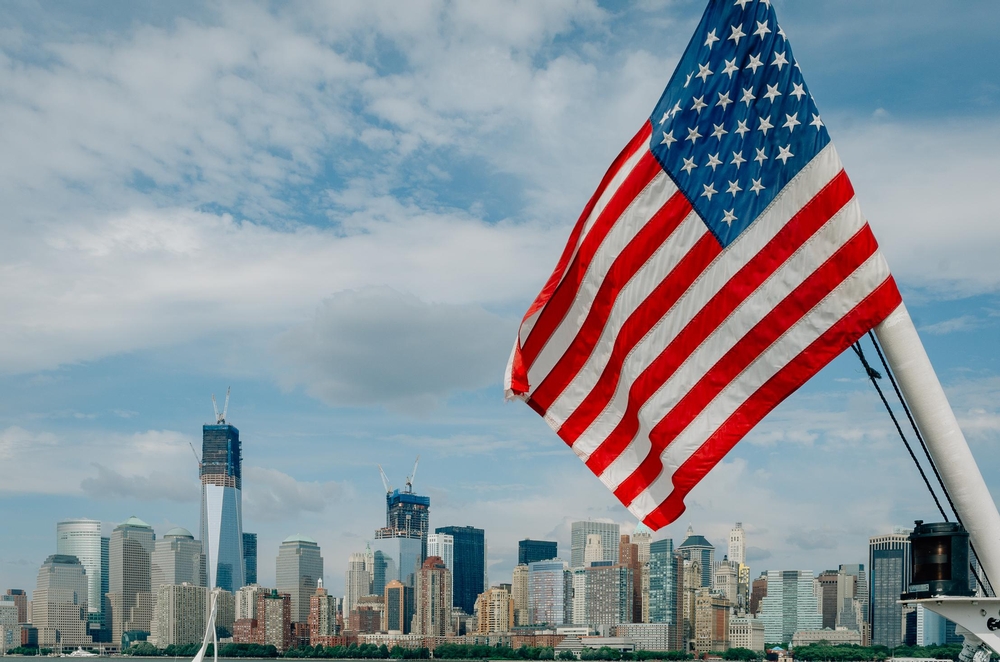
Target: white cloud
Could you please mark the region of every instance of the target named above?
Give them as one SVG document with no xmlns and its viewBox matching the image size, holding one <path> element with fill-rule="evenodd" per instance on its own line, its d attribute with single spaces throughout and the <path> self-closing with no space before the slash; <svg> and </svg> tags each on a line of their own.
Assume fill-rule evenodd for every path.
<svg viewBox="0 0 1000 662">
<path fill-rule="evenodd" d="M 343 495 L 345 488 L 334 481 L 318 482 L 300 481 L 278 470 L 254 466 L 246 466 L 243 473 L 244 479 L 244 512 L 252 515 L 254 521 L 277 522 L 295 519 L 302 513 L 321 513 L 328 504 L 338 502 Z"/>
</svg>

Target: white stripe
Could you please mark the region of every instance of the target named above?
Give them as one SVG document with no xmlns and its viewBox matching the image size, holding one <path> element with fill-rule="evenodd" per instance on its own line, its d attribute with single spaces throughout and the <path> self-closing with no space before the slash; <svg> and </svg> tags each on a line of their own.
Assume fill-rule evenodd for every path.
<svg viewBox="0 0 1000 662">
<path fill-rule="evenodd" d="M 629 446 L 605 471 L 602 480 L 613 489 L 635 471 L 650 449 L 649 433 L 733 346 L 778 305 L 786 297 L 860 230 L 866 223 L 855 197 L 836 214 L 733 311 L 731 315 L 708 336 L 646 402 L 638 410 L 639 427 Z M 628 399 L 618 405 L 625 408 Z"/>
<path fill-rule="evenodd" d="M 889 277 L 889 270 L 880 252 L 876 251 L 871 257 L 826 298 L 791 328 L 787 334 L 777 340 L 750 366 L 706 407 L 699 415 L 661 454 L 663 469 L 660 474 L 627 508 L 641 519 L 658 507 L 673 490 L 672 476 L 677 469 L 754 393 L 813 342 L 852 310 Z"/>
<path fill-rule="evenodd" d="M 572 446 L 580 457 L 588 457 L 618 423 L 624 410 L 620 403 L 626 399 L 630 385 L 722 287 L 787 224 L 789 220 L 820 192 L 843 168 L 833 146 L 829 144 L 785 187 L 766 211 L 730 245 L 719 256 L 698 278 L 677 303 L 630 352 L 624 361 L 615 393 L 608 405 Z M 610 344 L 601 345 L 578 375 L 586 394 L 592 389 L 610 357 Z M 565 420 L 582 401 L 560 397 L 548 411 L 548 415 Z M 626 318 L 633 311 L 622 311 Z"/>
<path fill-rule="evenodd" d="M 614 224 L 595 253 L 582 279 L 571 306 L 536 358 L 528 373 L 529 384 L 535 387 L 544 379 L 571 345 L 587 316 L 596 296 L 614 261 L 637 234 L 678 190 L 672 181 L 662 170 L 624 211 Z"/>
<path fill-rule="evenodd" d="M 584 224 L 574 250 L 567 263 L 567 268 L 571 264 L 583 242 L 596 221 L 604 210 L 609 202 L 635 167 L 644 154 L 649 153 L 648 145 L 644 143 L 638 147 L 635 153 L 624 162 L 612 178 L 592 209 Z M 530 334 L 544 306 L 530 317 L 524 320 L 519 330 L 519 339 L 523 348 L 524 341 Z"/>
</svg>

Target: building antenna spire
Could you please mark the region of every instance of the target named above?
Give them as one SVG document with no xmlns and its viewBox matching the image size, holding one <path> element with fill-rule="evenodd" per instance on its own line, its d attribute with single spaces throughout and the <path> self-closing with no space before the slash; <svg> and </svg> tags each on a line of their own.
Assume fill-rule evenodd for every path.
<svg viewBox="0 0 1000 662">
<path fill-rule="evenodd" d="M 216 419 L 216 425 L 222 425 L 226 424 L 226 417 L 228 410 L 228 406 L 230 398 L 231 387 L 227 387 L 226 397 L 224 403 L 224 407 L 222 413 L 219 412 L 214 394 L 212 394 L 212 398 L 213 408 Z"/>
</svg>

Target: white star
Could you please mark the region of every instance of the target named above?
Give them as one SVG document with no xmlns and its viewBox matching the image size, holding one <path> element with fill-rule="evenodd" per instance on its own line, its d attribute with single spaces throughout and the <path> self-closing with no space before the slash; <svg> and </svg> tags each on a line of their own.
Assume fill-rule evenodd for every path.
<svg viewBox="0 0 1000 662">
<path fill-rule="evenodd" d="M 697 167 L 694 162 L 694 157 L 689 158 L 684 158 L 684 164 L 680 170 L 686 171 L 690 175 L 691 171 Z"/>
<path fill-rule="evenodd" d="M 749 132 L 750 130 L 747 125 L 749 120 L 738 120 L 738 127 L 735 133 L 743 137 L 745 133 Z"/>
<path fill-rule="evenodd" d="M 731 80 L 731 78 L 734 72 L 738 71 L 738 68 L 735 63 L 736 61 L 736 57 L 731 60 L 725 60 L 726 65 L 722 73 L 727 74 Z"/>
<path fill-rule="evenodd" d="M 787 58 L 786 60 L 785 52 L 775 53 L 775 58 L 772 64 L 778 67 L 779 71 L 781 71 L 783 65 L 788 63 Z"/>
<path fill-rule="evenodd" d="M 714 125 L 714 130 L 711 135 L 717 138 L 721 141 L 723 135 L 729 133 L 723 128 L 723 124 Z"/>
<path fill-rule="evenodd" d="M 745 5 L 752 1 L 750 0 L 736 0 L 734 4 L 734 6 L 739 5 L 742 11 L 743 10 L 745 9 Z"/>
<path fill-rule="evenodd" d="M 743 95 L 740 101 L 745 102 L 749 108 L 750 103 L 756 98 L 752 92 L 752 87 L 750 88 L 743 88 Z"/>
<path fill-rule="evenodd" d="M 715 42 L 720 40 L 716 35 L 716 30 L 714 29 L 708 33 L 706 40 L 704 44 L 706 47 L 707 45 L 711 51 L 712 46 Z"/>
<path fill-rule="evenodd" d="M 699 64 L 699 72 L 695 76 L 696 78 L 700 78 L 705 82 L 708 76 L 713 74 L 707 64 L 703 65 Z"/>
<path fill-rule="evenodd" d="M 663 145 L 663 144 L 667 145 L 668 150 L 677 139 L 673 135 L 672 129 L 670 132 L 663 132 L 663 139 L 660 144 Z"/>
<path fill-rule="evenodd" d="M 782 161 L 783 165 L 786 164 L 788 159 L 795 156 L 790 149 L 790 144 L 783 147 L 779 147 L 779 154 L 775 158 Z"/>
<path fill-rule="evenodd" d="M 737 193 L 743 190 L 738 184 L 738 180 L 736 181 L 729 181 L 728 183 L 729 185 L 726 192 L 732 194 L 734 198 Z"/>
<path fill-rule="evenodd" d="M 766 21 L 762 22 L 757 22 L 757 30 L 754 31 L 753 35 L 759 35 L 763 39 L 765 35 L 771 32 L 767 25 Z"/>
<path fill-rule="evenodd" d="M 730 37 L 727 38 L 727 40 L 733 40 L 738 47 L 739 42 L 742 37 L 746 36 L 742 29 L 742 25 L 738 25 L 734 26 L 731 26 L 732 33 Z"/>
<path fill-rule="evenodd" d="M 724 217 L 721 221 L 726 223 L 730 228 L 733 221 L 738 220 L 734 213 L 734 209 L 730 209 L 732 210 L 724 211 Z"/>
<path fill-rule="evenodd" d="M 793 83 L 793 90 L 790 94 L 791 96 L 795 96 L 797 100 L 801 100 L 801 97 L 806 95 L 803 84 Z"/>
<path fill-rule="evenodd" d="M 761 182 L 761 179 L 752 179 L 753 183 L 750 190 L 754 192 L 759 196 L 759 192 L 765 189 Z"/>
<path fill-rule="evenodd" d="M 777 83 L 773 85 L 767 85 L 767 93 L 763 96 L 773 103 L 774 99 L 778 96 L 781 96 L 781 94 L 777 89 L 778 85 Z"/>
<path fill-rule="evenodd" d="M 693 103 L 691 110 L 696 110 L 700 115 L 700 110 L 708 106 L 704 101 L 704 94 L 700 97 L 692 99 Z"/>
<path fill-rule="evenodd" d="M 768 159 L 764 152 L 764 148 L 756 148 L 757 154 L 753 160 L 757 162 L 762 165 L 764 161 Z"/>
<path fill-rule="evenodd" d="M 768 116 L 764 116 L 760 118 L 759 130 L 766 136 L 769 129 L 773 128 L 774 125 L 770 123 Z"/>
<path fill-rule="evenodd" d="M 730 164 L 736 165 L 736 169 L 739 170 L 740 165 L 746 161 L 741 152 L 737 152 L 733 151 L 733 158 Z"/>
<path fill-rule="evenodd" d="M 682 107 L 678 100 L 674 106 L 669 112 L 671 117 L 682 111 Z"/>
<path fill-rule="evenodd" d="M 694 74 L 694 72 L 690 72 L 692 73 L 687 74 L 686 81 L 683 88 L 687 88 Z"/>
<path fill-rule="evenodd" d="M 813 114 L 813 120 L 809 124 L 814 126 L 817 128 L 817 132 L 824 125 L 819 114 Z"/>
<path fill-rule="evenodd" d="M 733 103 L 729 97 L 729 92 L 727 92 L 718 94 L 719 99 L 716 106 L 722 106 L 724 111 L 730 103 Z"/>
<path fill-rule="evenodd" d="M 703 192 L 700 197 L 707 197 L 710 202 L 713 195 L 718 192 L 714 189 L 714 183 L 710 183 L 703 186 Z"/>
<path fill-rule="evenodd" d="M 797 114 L 786 114 L 786 121 L 783 126 L 785 128 L 789 128 L 790 133 L 794 131 L 795 126 L 801 125 L 797 118 Z"/>
<path fill-rule="evenodd" d="M 751 55 L 750 60 L 746 67 L 752 70 L 755 75 L 757 68 L 763 66 L 763 64 L 760 58 L 760 54 L 756 55 Z"/>
<path fill-rule="evenodd" d="M 685 140 L 690 140 L 694 146 L 695 142 L 696 144 L 696 140 L 702 137 L 698 132 L 697 127 L 689 128 L 688 131 L 689 134 Z"/>
<path fill-rule="evenodd" d="M 659 123 L 660 127 L 661 126 L 670 118 L 669 111 L 668 112 L 664 112 Z"/>
<path fill-rule="evenodd" d="M 713 173 L 718 165 L 722 164 L 722 161 L 718 158 L 719 154 L 717 153 L 713 155 L 709 155 L 709 159 L 707 163 L 706 162 L 706 167 L 712 167 Z"/>
<path fill-rule="evenodd" d="M 787 38 L 780 25 L 778 25 L 778 35 L 783 39 L 787 39 Z"/>
</svg>

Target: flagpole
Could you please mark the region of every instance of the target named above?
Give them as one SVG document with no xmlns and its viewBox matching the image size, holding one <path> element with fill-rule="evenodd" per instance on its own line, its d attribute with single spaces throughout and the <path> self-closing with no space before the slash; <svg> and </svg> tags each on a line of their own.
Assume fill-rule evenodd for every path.
<svg viewBox="0 0 1000 662">
<path fill-rule="evenodd" d="M 1000 586 L 1000 515 L 971 451 L 904 304 L 900 305 L 890 316 L 875 328 L 875 332 L 906 401 L 925 440 L 928 450 L 976 551 L 983 571 L 994 587 Z"/>
</svg>

